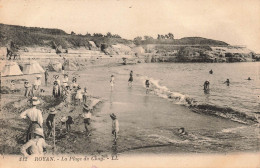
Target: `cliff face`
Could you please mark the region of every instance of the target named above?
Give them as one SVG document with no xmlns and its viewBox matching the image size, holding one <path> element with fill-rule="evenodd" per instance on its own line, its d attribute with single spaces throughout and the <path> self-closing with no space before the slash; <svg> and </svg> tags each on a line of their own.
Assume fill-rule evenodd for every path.
<svg viewBox="0 0 260 168">
<path fill-rule="evenodd" d="M 149 57 L 151 62 L 242 62 L 253 61 L 257 60 L 256 54 L 252 51 L 243 46 L 229 46 L 231 45 L 223 46 L 211 46 L 201 45 L 191 46 L 193 45 L 187 46 L 179 46 L 173 45 L 171 46 L 152 46 L 154 47 L 148 46 L 144 46 L 148 52 Z"/>
</svg>

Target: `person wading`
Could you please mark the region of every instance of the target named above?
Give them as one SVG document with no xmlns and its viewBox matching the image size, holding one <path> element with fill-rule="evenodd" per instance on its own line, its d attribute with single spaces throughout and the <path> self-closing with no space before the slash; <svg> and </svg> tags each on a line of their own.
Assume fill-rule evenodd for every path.
<svg viewBox="0 0 260 168">
<path fill-rule="evenodd" d="M 37 128 L 42 128 L 43 124 L 43 122 L 42 111 L 36 108 L 37 105 L 41 103 L 40 102 L 37 97 L 33 97 L 31 101 L 32 101 L 32 108 L 28 109 L 20 114 L 21 118 L 25 119 L 28 118 L 30 123 L 27 132 L 26 142 L 27 141 L 28 141 L 32 138 L 32 134 L 35 130 Z"/>
</svg>

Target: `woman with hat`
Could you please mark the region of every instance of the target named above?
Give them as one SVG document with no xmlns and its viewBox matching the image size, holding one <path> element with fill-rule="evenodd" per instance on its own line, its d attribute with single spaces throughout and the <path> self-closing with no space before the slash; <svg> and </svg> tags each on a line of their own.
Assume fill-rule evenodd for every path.
<svg viewBox="0 0 260 168">
<path fill-rule="evenodd" d="M 53 127 L 55 114 L 58 112 L 54 109 L 56 108 L 50 108 L 50 111 L 48 116 L 46 120 L 46 125 L 48 128 L 48 134 L 47 132 L 48 137 L 51 137 L 53 134 L 53 130 L 52 132 Z"/>
<path fill-rule="evenodd" d="M 30 85 L 28 80 L 27 79 L 24 83 L 25 92 L 24 96 L 27 97 L 28 97 L 32 94 L 30 93 L 31 91 L 31 85 Z"/>
<path fill-rule="evenodd" d="M 114 135 L 114 142 L 116 142 L 118 137 L 119 127 L 119 123 L 117 119 L 117 116 L 113 113 L 111 114 L 110 115 L 110 116 L 112 120 L 112 135 Z"/>
<path fill-rule="evenodd" d="M 88 125 L 90 125 L 91 115 L 90 109 L 89 108 L 87 104 L 84 104 L 83 107 L 83 113 L 82 117 L 83 115 L 85 129 L 87 133 L 88 137 L 90 135 L 89 128 L 88 130 Z"/>
<path fill-rule="evenodd" d="M 33 133 L 34 133 L 34 138 L 29 141 L 21 147 L 21 153 L 26 157 L 30 155 L 43 155 L 44 153 L 44 149 L 51 146 L 46 143 L 44 139 L 44 135 L 43 130 L 42 128 L 36 128 Z M 27 151 L 28 149 L 28 153 Z"/>
<path fill-rule="evenodd" d="M 30 140 L 32 137 L 33 130 L 34 132 L 36 128 L 42 128 L 43 124 L 43 119 L 41 110 L 37 109 L 36 106 L 41 103 L 40 102 L 37 97 L 33 97 L 31 100 L 32 104 L 32 108 L 28 109 L 20 114 L 21 118 L 26 119 L 26 118 L 29 119 L 30 123 L 30 124 L 27 131 L 27 136 L 26 141 Z"/>
</svg>

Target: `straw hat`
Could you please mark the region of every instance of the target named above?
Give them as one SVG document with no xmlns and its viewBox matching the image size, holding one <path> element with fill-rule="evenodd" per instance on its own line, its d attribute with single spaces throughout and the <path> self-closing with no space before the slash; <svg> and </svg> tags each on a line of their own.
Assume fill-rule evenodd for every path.
<svg viewBox="0 0 260 168">
<path fill-rule="evenodd" d="M 36 134 L 44 138 L 44 136 L 43 129 L 41 128 L 36 128 L 34 132 L 34 134 Z"/>
<path fill-rule="evenodd" d="M 67 118 L 69 117 L 65 116 L 61 118 L 61 122 L 65 122 L 69 119 Z"/>
<path fill-rule="evenodd" d="M 32 103 L 33 105 L 37 105 L 41 103 L 40 102 L 37 97 L 32 97 Z"/>
<path fill-rule="evenodd" d="M 90 110 L 88 105 L 86 104 L 84 104 L 83 106 L 83 110 L 84 109 L 88 111 Z"/>
<path fill-rule="evenodd" d="M 113 113 L 109 115 L 111 116 L 110 117 L 113 119 L 117 119 L 117 116 Z"/>
<path fill-rule="evenodd" d="M 50 108 L 50 110 L 49 114 L 56 114 L 57 112 L 55 108 Z"/>
<path fill-rule="evenodd" d="M 41 78 L 42 76 L 41 75 L 37 75 L 36 78 Z"/>
</svg>

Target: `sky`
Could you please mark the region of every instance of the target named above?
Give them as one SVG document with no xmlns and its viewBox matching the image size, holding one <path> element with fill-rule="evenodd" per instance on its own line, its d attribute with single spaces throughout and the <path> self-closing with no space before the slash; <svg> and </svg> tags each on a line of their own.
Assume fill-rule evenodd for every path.
<svg viewBox="0 0 260 168">
<path fill-rule="evenodd" d="M 78 34 L 95 33 L 99 33 L 106 34 L 108 31 L 114 34 L 118 34 L 124 38 L 131 39 L 137 36 L 141 36 L 148 35 L 156 38 L 158 34 L 166 34 L 170 32 L 174 34 L 175 38 L 190 37 L 198 36 L 218 40 L 224 41 L 232 45 L 244 45 L 256 52 L 260 53 L 260 0 L 54 0 L 0 0 L 0 23 L 33 27 L 56 28 L 62 29 L 68 33 L 72 31 Z"/>
</svg>

